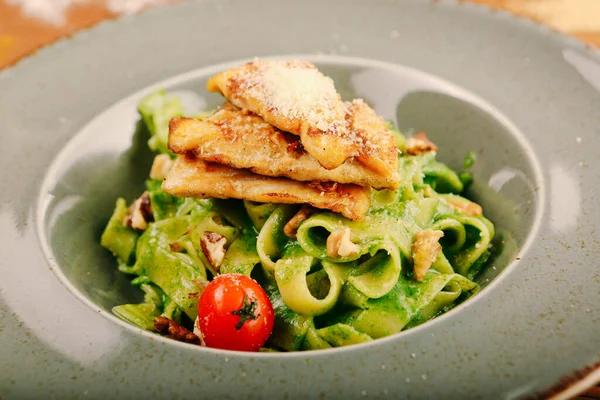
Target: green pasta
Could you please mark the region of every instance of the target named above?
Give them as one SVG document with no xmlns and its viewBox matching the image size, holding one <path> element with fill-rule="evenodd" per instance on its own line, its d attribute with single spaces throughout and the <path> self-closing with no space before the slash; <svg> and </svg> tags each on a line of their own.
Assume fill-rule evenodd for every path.
<svg viewBox="0 0 600 400">
<path fill-rule="evenodd" d="M 132 257 L 139 235 L 136 231 L 122 223 L 128 212 L 125 199 L 119 198 L 116 203 L 114 211 L 101 238 L 101 245 L 113 253 L 120 263 L 127 263 Z"/>
<path fill-rule="evenodd" d="M 189 294 L 198 293 L 202 291 L 202 283 L 206 281 L 206 269 L 199 266 L 189 254 L 175 252 L 170 249 L 170 244 L 183 235 L 193 222 L 193 218 L 185 217 L 175 217 L 157 222 L 151 225 L 138 241 L 136 256 L 136 262 L 133 268 L 136 273 L 146 276 L 161 289 L 191 318 L 195 318 L 197 314 L 197 299 Z"/>
<path fill-rule="evenodd" d="M 179 99 L 175 97 L 170 98 L 166 96 L 165 92 L 161 90 L 146 97 L 139 104 L 138 109 L 151 136 L 148 142 L 149 148 L 154 151 L 164 153 L 170 153 L 167 146 L 169 127 L 169 122 L 171 118 L 184 115 L 183 108 Z"/>
<path fill-rule="evenodd" d="M 364 221 L 352 221 L 332 212 L 316 211 L 298 225 L 295 238 L 287 237 L 285 226 L 299 210 L 301 206 L 230 200 L 178 198 L 163 191 L 159 180 L 147 180 L 146 185 L 152 215 L 145 230 L 134 230 L 125 223 L 129 211 L 125 199 L 118 199 L 113 213 L 101 238 L 101 244 L 115 255 L 121 271 L 132 275 L 132 283 L 145 293 L 143 303 L 118 305 L 112 310 L 116 316 L 143 329 L 154 330 L 153 319 L 163 315 L 190 327 L 197 315 L 198 298 L 207 282 L 218 274 L 239 273 L 256 278 L 268 295 L 275 313 L 275 326 L 264 351 L 320 350 L 362 343 L 394 334 L 424 323 L 449 310 L 477 292 L 480 287 L 473 280 L 485 265 L 493 250 L 494 225 L 481 214 L 481 208 L 461 195 L 473 179 L 470 169 L 475 155 L 468 155 L 463 169 L 458 174 L 436 159 L 436 152 L 431 151 L 418 155 L 399 154 L 400 187 L 395 190 L 371 191 L 371 206 Z M 149 146 L 153 151 L 167 153 L 168 120 L 183 113 L 179 100 L 167 97 L 166 92 L 156 92 L 142 101 L 138 109 L 151 135 Z M 419 278 L 418 237 L 434 233 L 442 249 L 434 254 L 434 259 Z M 213 233 L 225 238 L 225 255 L 217 267 L 207 257 L 201 245 L 203 235 Z M 335 253 L 328 246 L 329 239 L 338 235 L 347 235 L 352 251 Z M 400 151 L 405 149 L 406 139 L 394 129 Z"/>
<path fill-rule="evenodd" d="M 292 311 L 305 316 L 313 316 L 323 314 L 330 310 L 335 306 L 338 297 L 341 290 L 345 273 L 330 265 L 325 263 L 323 265 L 324 274 L 321 279 L 329 281 L 329 289 L 325 297 L 321 299 L 316 298 L 310 291 L 307 281 L 307 275 L 318 260 L 306 253 L 299 244 L 295 244 L 288 247 L 283 258 L 277 262 L 274 270 L 274 274 L 281 297 L 286 304 Z"/>
</svg>

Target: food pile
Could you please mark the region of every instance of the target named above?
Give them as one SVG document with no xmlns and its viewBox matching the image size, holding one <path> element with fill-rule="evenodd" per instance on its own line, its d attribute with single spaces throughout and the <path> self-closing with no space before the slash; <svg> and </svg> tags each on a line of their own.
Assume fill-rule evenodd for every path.
<svg viewBox="0 0 600 400">
<path fill-rule="evenodd" d="M 164 190 L 174 195 L 207 198 L 234 198 L 266 203 L 308 204 L 316 208 L 332 210 L 354 220 L 363 219 L 369 207 L 369 189 L 396 189 L 400 182 L 398 171 L 398 150 L 395 138 L 384 121 L 361 99 L 343 103 L 331 79 L 325 76 L 310 62 L 258 60 L 213 76 L 208 83 L 208 89 L 222 94 L 228 100 L 216 113 L 205 119 L 179 118 L 171 120 L 168 145 L 170 150 L 179 155 L 171 172 L 163 185 Z"/>
<path fill-rule="evenodd" d="M 313 350 L 356 344 L 391 335 L 428 321 L 458 304 L 479 290 L 472 278 L 482 269 L 491 253 L 494 225 L 483 216 L 481 206 L 459 195 L 471 181 L 472 157 L 468 157 L 460 175 L 434 159 L 438 149 L 423 132 L 406 139 L 361 99 L 343 102 L 331 78 L 325 76 L 313 64 L 301 60 L 255 60 L 213 76 L 207 83 L 208 90 L 222 94 L 226 100 L 217 110 L 186 118 L 178 99 L 159 92 L 147 96 L 138 107 L 151 136 L 147 145 L 157 153 L 143 194 L 129 204 L 120 197 L 100 243 L 115 255 L 121 272 L 133 275 L 132 284 L 144 291 L 143 303 L 116 305 L 112 312 L 125 321 L 179 341 L 216 348 L 245 351 L 280 351 Z"/>
</svg>

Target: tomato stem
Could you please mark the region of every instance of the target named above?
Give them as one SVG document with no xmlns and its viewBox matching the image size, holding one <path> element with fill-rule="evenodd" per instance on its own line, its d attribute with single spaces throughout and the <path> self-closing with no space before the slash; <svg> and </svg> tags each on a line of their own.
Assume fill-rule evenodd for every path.
<svg viewBox="0 0 600 400">
<path fill-rule="evenodd" d="M 241 318 L 235 328 L 237 330 L 241 329 L 245 322 L 250 319 L 255 320 L 260 316 L 260 314 L 256 315 L 255 314 L 256 309 L 258 305 L 254 299 L 250 299 L 245 293 L 242 307 L 239 310 L 230 312 L 234 315 L 237 315 Z"/>
</svg>

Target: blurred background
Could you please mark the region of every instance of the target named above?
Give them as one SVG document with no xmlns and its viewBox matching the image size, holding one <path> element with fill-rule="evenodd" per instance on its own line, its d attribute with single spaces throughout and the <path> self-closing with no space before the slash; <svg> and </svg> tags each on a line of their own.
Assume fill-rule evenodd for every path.
<svg viewBox="0 0 600 400">
<path fill-rule="evenodd" d="M 167 3 L 182 0 L 0 0 L 0 68 L 13 64 L 26 55 L 45 45 L 50 43 L 61 37 L 109 18 L 113 18 L 121 14 L 135 13 L 149 7 L 158 7 Z M 600 0 L 463 0 L 487 5 L 494 8 L 509 11 L 538 21 L 575 36 L 594 46 L 600 47 Z"/>
</svg>

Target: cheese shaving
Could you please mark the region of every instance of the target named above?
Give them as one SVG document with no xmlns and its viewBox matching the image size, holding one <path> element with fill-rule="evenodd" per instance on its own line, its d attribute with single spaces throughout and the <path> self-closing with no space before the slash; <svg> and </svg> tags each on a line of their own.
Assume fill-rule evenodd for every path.
<svg viewBox="0 0 600 400">
<path fill-rule="evenodd" d="M 253 69 L 248 72 L 244 78 L 249 95 L 262 102 L 271 110 L 287 118 L 304 120 L 310 124 L 324 131 L 328 131 L 330 124 L 341 118 L 338 107 L 340 100 L 332 79 L 325 76 L 311 63 L 300 61 L 255 60 Z"/>
</svg>

